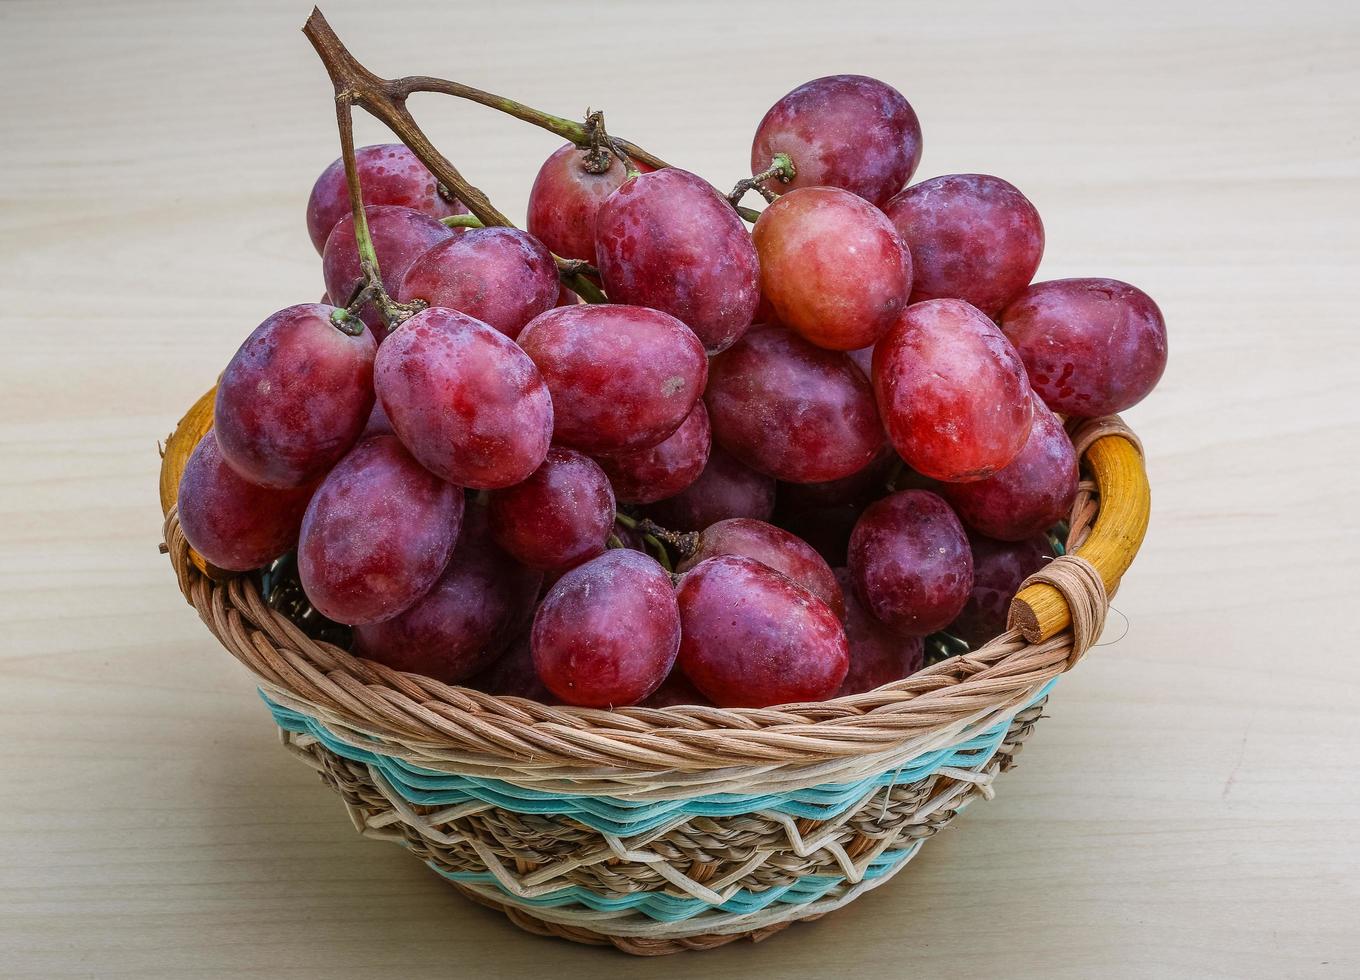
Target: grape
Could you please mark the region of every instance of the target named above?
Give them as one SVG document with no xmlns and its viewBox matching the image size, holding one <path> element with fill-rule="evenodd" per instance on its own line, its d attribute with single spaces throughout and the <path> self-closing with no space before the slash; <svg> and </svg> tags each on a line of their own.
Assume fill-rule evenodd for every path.
<svg viewBox="0 0 1360 980">
<path fill-rule="evenodd" d="M 752 232 L 760 262 L 762 288 L 779 321 L 818 347 L 845 351 L 872 345 L 890 328 L 905 305 L 912 288 L 912 258 L 893 225 L 881 211 L 856 195 L 831 187 L 809 187 L 785 193 L 762 213 Z"/>
<path fill-rule="evenodd" d="M 664 682 L 643 703 L 646 707 L 659 708 L 678 706 L 708 706 L 712 703 L 700 692 L 679 669 L 673 669 Z"/>
<path fill-rule="evenodd" d="M 568 704 L 604 708 L 636 704 L 659 688 L 675 662 L 682 628 L 670 575 L 652 558 L 627 549 L 614 549 L 566 573 L 543 601 L 534 619 L 531 636 L 534 665 L 546 686 Z"/>
<path fill-rule="evenodd" d="M 934 178 L 910 187 L 891 200 L 884 209 L 912 253 L 915 277 L 910 303 L 939 298 L 962 299 L 993 317 L 1029 284 L 1038 268 L 1044 249 L 1044 230 L 1039 214 L 1027 198 L 1010 183 L 990 175 L 958 174 Z"/>
<path fill-rule="evenodd" d="M 508 651 L 483 671 L 468 682 L 469 686 L 493 695 L 518 697 L 537 702 L 551 705 L 560 703 L 539 677 L 533 662 L 529 633 L 526 629 L 511 645 Z"/>
<path fill-rule="evenodd" d="M 508 486 L 524 480 L 544 461 L 553 431 L 553 406 L 549 391 L 533 361 L 509 338 L 468 315 L 432 307 L 410 318 L 379 349 L 374 373 L 378 395 L 397 435 L 420 463 L 447 482 L 482 489 Z"/>
<path fill-rule="evenodd" d="M 867 378 L 872 378 L 872 361 L 874 349 L 872 345 L 848 351 L 847 354 L 856 366 L 860 368 Z"/>
<path fill-rule="evenodd" d="M 430 590 L 447 565 L 459 535 L 464 505 L 463 493 L 422 468 L 393 436 L 374 436 L 361 442 L 333 468 L 314 494 L 303 518 L 298 551 L 299 576 L 305 593 L 317 611 L 338 622 L 357 626 L 389 619 L 409 608 Z"/>
<path fill-rule="evenodd" d="M 379 264 L 383 288 L 390 295 L 395 296 L 404 276 L 414 261 L 434 246 L 460 233 L 443 225 L 436 219 L 412 209 L 392 206 L 369 206 L 365 210 L 370 235 Z M 338 222 L 327 240 L 323 256 L 323 277 L 331 302 L 338 306 L 348 305 L 363 280 L 352 216 L 346 216 Z M 387 328 L 376 306 L 369 301 L 359 310 L 364 322 L 374 329 L 380 342 L 386 335 Z"/>
<path fill-rule="evenodd" d="M 645 540 L 641 532 L 634 527 L 629 527 L 616 517 L 611 534 L 617 538 L 623 547 L 640 552 L 647 553 Z"/>
<path fill-rule="evenodd" d="M 590 454 L 611 454 L 654 446 L 674 433 L 686 419 L 703 390 L 708 370 L 702 345 L 684 323 L 658 310 L 614 305 L 583 305 L 555 308 L 532 320 L 517 340 L 539 368 L 551 392 L 555 416 L 554 440 Z"/>
<path fill-rule="evenodd" d="M 429 592 L 408 609 L 387 621 L 360 626 L 355 630 L 356 652 L 399 670 L 418 673 L 450 684 L 460 683 L 495 660 L 518 632 L 528 626 L 543 575 L 522 567 L 495 545 L 487 529 L 484 508 L 475 507 L 468 509 L 453 555 L 441 577 Z"/>
<path fill-rule="evenodd" d="M 877 79 L 856 75 L 837 75 L 815 79 L 796 88 L 776 102 L 758 125 L 751 153 L 752 174 L 765 171 L 776 153 L 787 153 L 798 171 L 790 185 L 772 179 L 765 184 L 774 193 L 820 185 L 846 189 L 879 206 L 908 183 L 920 161 L 923 140 L 917 116 L 908 101 L 896 90 Z"/>
<path fill-rule="evenodd" d="M 1110 279 L 1089 278 L 1057 280 L 1035 284 L 1019 296 L 1002 314 L 1001 327 L 1022 357 L 1035 390 L 1054 411 L 1079 417 L 1097 417 L 1122 411 L 1141 401 L 1159 381 L 1167 361 L 1166 327 L 1160 310 L 1149 296 L 1130 284 Z"/>
<path fill-rule="evenodd" d="M 776 517 L 779 526 L 805 541 L 832 567 L 846 563 L 849 542 L 852 531 L 862 511 L 862 505 L 849 503 L 809 507 L 798 510 L 785 510 L 781 500 Z"/>
<path fill-rule="evenodd" d="M 845 604 L 841 590 L 829 566 L 810 545 L 784 530 L 762 521 L 744 518 L 733 518 L 711 525 L 700 534 L 696 551 L 680 565 L 678 571 L 685 572 L 707 559 L 721 555 L 736 555 L 751 558 L 781 573 L 819 598 L 840 618 L 844 616 Z"/>
<path fill-rule="evenodd" d="M 600 456 L 597 461 L 609 478 L 617 499 L 624 503 L 643 504 L 674 496 L 693 484 L 700 476 L 708 460 L 711 447 L 710 425 L 704 403 L 699 400 L 676 432 L 655 446 L 610 456 Z"/>
<path fill-rule="evenodd" d="M 345 316 L 325 304 L 305 304 L 289 307 L 270 316 L 253 331 L 232 358 L 218 383 L 214 409 L 214 427 L 223 457 L 246 479 L 259 485 L 280 488 L 314 483 L 354 445 L 364 428 L 374 403 L 373 378 L 375 339 L 367 329 L 355 337 L 341 330 L 332 318 Z"/>
<path fill-rule="evenodd" d="M 1040 569 L 1051 556 L 1052 549 L 1045 537 L 1037 536 L 1015 542 L 1002 542 L 976 535 L 969 535 L 974 572 L 974 582 L 968 601 L 947 630 L 977 649 L 1005 631 L 1010 604 L 1023 580 Z"/>
<path fill-rule="evenodd" d="M 682 633 L 679 667 L 704 695 L 721 707 L 759 707 L 796 702 L 819 701 L 836 694 L 848 668 L 848 644 L 839 620 L 824 602 L 782 574 L 753 559 L 724 554 L 702 562 L 683 575 L 678 592 Z"/>
<path fill-rule="evenodd" d="M 835 480 L 806 484 L 781 483 L 777 491 L 780 512 L 790 514 L 803 510 L 846 504 L 863 505 L 885 494 L 888 480 L 899 461 L 890 446 L 884 445 L 866 467 L 848 476 Z"/>
<path fill-rule="evenodd" d="M 999 329 L 976 309 L 959 300 L 933 300 L 910 306 L 894 328 L 876 347 L 873 365 L 874 388 L 888 434 L 899 455 L 919 473 L 938 480 L 961 482 L 987 477 L 1013 460 L 1024 445 L 1032 423 L 1032 398 L 1023 363 Z"/>
<path fill-rule="evenodd" d="M 716 443 L 754 468 L 787 482 L 820 482 L 848 476 L 866 467 L 882 445 L 883 435 L 870 384 L 844 353 L 819 349 L 786 329 L 759 325 L 748 332 L 739 342 L 712 361 L 705 399 Z"/>
<path fill-rule="evenodd" d="M 648 307 L 671 314 L 688 325 L 711 353 L 727 348 L 750 326 L 759 300 L 759 267 L 755 248 L 738 213 L 706 181 L 681 169 L 670 168 L 638 176 L 626 182 L 599 206 L 594 229 L 598 265 L 606 291 L 613 302 Z"/>
<path fill-rule="evenodd" d="M 596 263 L 594 230 L 597 212 L 604 201 L 626 181 L 625 167 L 610 153 L 608 170 L 599 174 L 590 173 L 583 165 L 586 153 L 572 144 L 566 144 L 553 153 L 540 168 L 530 192 L 527 210 L 527 229 L 554 253 L 562 257 Z"/>
<path fill-rule="evenodd" d="M 530 320 L 557 305 L 560 286 L 556 265 L 546 246 L 526 233 L 510 227 L 470 228 L 463 233 L 433 246 L 410 265 L 397 288 L 397 297 L 402 303 L 422 298 L 431 306 L 460 311 L 492 326 L 513 339 Z"/>
<path fill-rule="evenodd" d="M 437 219 L 445 216 L 467 213 L 467 209 L 458 201 L 440 193 L 436 179 L 407 147 L 400 144 L 382 144 L 362 147 L 356 150 L 356 167 L 361 186 L 362 198 L 366 206 L 393 205 L 413 209 Z M 312 190 L 307 209 L 308 232 L 318 253 L 322 253 L 330 233 L 340 219 L 353 214 L 342 159 L 336 159 L 318 178 Z"/>
<path fill-rule="evenodd" d="M 371 413 L 363 431 L 361 438 L 373 435 L 389 434 L 394 435 L 395 433 L 390 421 L 380 401 L 375 401 Z"/>
<path fill-rule="evenodd" d="M 834 574 L 845 595 L 846 612 L 844 619 L 849 649 L 849 669 L 837 695 L 841 697 L 866 692 L 909 676 L 924 667 L 924 643 L 921 637 L 902 637 L 889 630 L 866 610 L 854 593 L 851 576 L 847 568 L 836 568 Z"/>
<path fill-rule="evenodd" d="M 774 479 L 750 469 L 714 445 L 703 471 L 695 482 L 678 494 L 650 505 L 646 510 L 656 522 L 670 529 L 680 531 L 696 531 L 727 518 L 746 517 L 764 520 L 770 517 L 775 505 L 776 483 Z"/>
<path fill-rule="evenodd" d="M 492 493 L 489 508 L 492 531 L 498 543 L 520 562 L 540 570 L 559 570 L 572 567 L 603 552 L 615 521 L 615 499 L 606 474 L 592 459 L 570 449 L 555 446 L 548 451 L 545 461 L 525 481 Z"/>
<path fill-rule="evenodd" d="M 1025 445 L 1015 459 L 994 474 L 979 481 L 944 485 L 939 489 L 966 525 L 983 534 L 1001 540 L 1018 541 L 1040 533 L 1068 516 L 1076 496 L 1079 473 L 1075 450 L 1060 420 L 1034 395 L 1034 421 Z"/>
<path fill-rule="evenodd" d="M 261 567 L 291 549 L 296 542 L 304 511 L 314 489 L 312 485 L 277 490 L 261 487 L 245 480 L 224 459 L 211 429 L 198 443 L 185 466 L 178 489 L 178 511 L 181 528 L 189 545 L 211 564 L 228 571 L 244 571 Z"/>
<path fill-rule="evenodd" d="M 850 540 L 848 563 L 859 599 L 876 618 L 903 636 L 922 636 L 947 626 L 964 606 L 973 584 L 973 566 L 967 538 L 957 517 L 943 499 L 927 491 L 900 491 L 869 506 L 856 524 Z"/>
</svg>

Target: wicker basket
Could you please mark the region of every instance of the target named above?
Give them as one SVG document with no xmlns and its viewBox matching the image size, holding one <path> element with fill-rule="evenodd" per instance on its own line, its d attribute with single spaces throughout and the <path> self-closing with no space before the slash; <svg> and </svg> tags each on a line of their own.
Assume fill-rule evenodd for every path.
<svg viewBox="0 0 1360 980">
<path fill-rule="evenodd" d="M 953 657 L 879 690 L 826 702 L 761 709 L 687 708 L 599 710 L 550 706 L 487 694 L 391 670 L 314 639 L 263 600 L 254 576 L 222 576 L 189 550 L 172 504 L 185 459 L 211 423 L 211 391 L 186 415 L 167 447 L 162 475 L 166 547 L 185 597 L 224 646 L 253 673 L 286 747 L 340 794 L 359 833 L 400 843 L 474 901 L 500 910 L 523 929 L 650 956 L 768 936 L 797 921 L 820 917 L 887 881 L 971 801 L 993 796 L 993 780 L 1013 763 L 1053 685 L 1099 635 L 1111 594 L 1141 544 L 1149 511 L 1148 487 L 1136 441 L 1116 417 L 1087 423 L 1072 433 L 1085 467 L 1064 556 L 1051 563 L 1022 590 L 1011 611 L 1015 628 L 975 652 Z"/>
</svg>

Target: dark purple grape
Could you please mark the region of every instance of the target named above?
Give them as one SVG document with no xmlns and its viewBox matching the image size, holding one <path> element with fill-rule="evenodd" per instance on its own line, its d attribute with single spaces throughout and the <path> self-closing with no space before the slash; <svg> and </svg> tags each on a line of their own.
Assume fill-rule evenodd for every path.
<svg viewBox="0 0 1360 980">
<path fill-rule="evenodd" d="M 841 590 L 829 566 L 809 544 L 786 531 L 760 520 L 734 518 L 714 523 L 701 532 L 695 552 L 679 566 L 678 571 L 685 572 L 710 558 L 722 555 L 739 555 L 758 561 L 783 574 L 824 601 L 839 618 L 844 616 L 845 604 Z"/>
<path fill-rule="evenodd" d="M 655 446 L 610 456 L 601 456 L 596 460 L 608 476 L 616 497 L 621 503 L 644 504 L 675 496 L 694 483 L 703 471 L 709 457 L 711 446 L 711 432 L 705 405 L 700 399 L 677 431 Z"/>
<path fill-rule="evenodd" d="M 924 667 L 924 643 L 922 637 L 901 637 L 886 627 L 868 612 L 855 594 L 848 569 L 836 568 L 834 574 L 845 595 L 846 611 L 844 620 L 849 649 L 849 669 L 838 693 L 838 697 L 867 692 L 909 676 Z"/>
<path fill-rule="evenodd" d="M 531 636 L 534 662 L 539 675 L 550 690 L 568 704 L 604 708 L 636 704 L 652 694 L 662 683 L 674 664 L 680 642 L 681 625 L 673 586 L 667 572 L 652 558 L 627 549 L 616 548 L 566 573 L 543 601 L 535 617 Z"/>
<path fill-rule="evenodd" d="M 214 408 L 214 427 L 223 457 L 249 482 L 276 488 L 310 485 L 322 477 L 354 444 L 364 429 L 374 403 L 373 370 L 376 343 L 370 330 L 353 337 L 336 324 L 347 315 L 327 305 L 304 304 L 278 311 L 258 326 L 236 352 L 219 381 Z"/>
<path fill-rule="evenodd" d="M 679 668 L 672 670 L 666 679 L 656 691 L 643 702 L 646 707 L 661 708 L 679 706 L 711 706 L 711 702 L 692 684 Z"/>
<path fill-rule="evenodd" d="M 805 541 L 831 566 L 843 565 L 846 561 L 851 534 L 864 506 L 856 503 L 823 505 L 797 510 L 784 511 L 782 501 L 776 508 L 775 519 L 779 526 Z"/>
<path fill-rule="evenodd" d="M 775 505 L 776 484 L 775 479 L 749 469 L 714 445 L 700 477 L 678 495 L 648 505 L 647 512 L 658 524 L 675 531 L 697 531 L 724 519 L 742 517 L 764 520 L 771 516 Z"/>
<path fill-rule="evenodd" d="M 1167 334 L 1161 311 L 1150 297 L 1137 288 L 1117 280 L 1089 278 L 1057 280 L 1035 284 L 1019 296 L 1002 314 L 1001 327 L 1022 357 L 1035 390 L 1054 411 L 1083 418 L 1097 417 L 1122 411 L 1141 401 L 1160 380 L 1167 361 Z"/>
<path fill-rule="evenodd" d="M 901 491 L 869 505 L 854 528 L 848 552 L 848 563 L 859 599 L 876 618 L 903 636 L 922 636 L 944 628 L 956 617 L 969 596 L 973 581 L 972 559 L 967 538 L 957 517 L 943 499 L 927 491 Z"/>
<path fill-rule="evenodd" d="M 886 494 L 888 481 L 900 461 L 889 445 L 884 444 L 869 465 L 847 477 L 818 483 L 781 483 L 777 491 L 780 513 L 791 514 L 804 510 L 846 504 L 862 506 Z"/>
<path fill-rule="evenodd" d="M 393 618 L 416 603 L 435 584 L 447 565 L 459 535 L 464 505 L 464 493 L 422 468 L 394 436 L 375 436 L 358 443 L 322 482 L 308 505 L 302 524 L 298 554 L 299 579 L 308 598 L 319 612 L 337 622 L 358 626 Z"/>
<path fill-rule="evenodd" d="M 626 182 L 599 207 L 595 227 L 596 254 L 605 289 L 613 302 L 648 307 L 671 314 L 690 327 L 710 353 L 726 349 L 750 326 L 759 300 L 759 267 L 755 248 L 741 218 L 710 184 L 693 174 L 674 167 L 641 175 Z"/>
<path fill-rule="evenodd" d="M 560 703 L 539 677 L 533 662 L 529 631 L 525 630 L 511 645 L 508 651 L 483 671 L 467 682 L 467 686 L 495 695 L 518 697 L 544 704 L 553 705 Z"/>
<path fill-rule="evenodd" d="M 397 435 L 421 464 L 441 478 L 461 486 L 484 489 L 509 486 L 525 479 L 544 461 L 553 433 L 553 405 L 547 386 L 532 360 L 509 338 L 485 324 L 457 311 L 429 308 L 408 319 L 380 348 L 374 373 L 378 395 Z"/>
<path fill-rule="evenodd" d="M 615 521 L 615 500 L 606 474 L 592 459 L 570 449 L 553 447 L 540 467 L 523 482 L 492 493 L 489 508 L 492 531 L 498 543 L 520 562 L 537 569 L 552 571 L 573 567 L 603 552 Z"/>
<path fill-rule="evenodd" d="M 1002 542 L 970 533 L 969 537 L 974 571 L 973 586 L 967 602 L 947 631 L 968 643 L 972 649 L 977 649 L 1005 631 L 1010 604 L 1023 580 L 1041 568 L 1051 557 L 1052 549 L 1045 537 L 1039 536 L 1016 542 Z"/>
</svg>

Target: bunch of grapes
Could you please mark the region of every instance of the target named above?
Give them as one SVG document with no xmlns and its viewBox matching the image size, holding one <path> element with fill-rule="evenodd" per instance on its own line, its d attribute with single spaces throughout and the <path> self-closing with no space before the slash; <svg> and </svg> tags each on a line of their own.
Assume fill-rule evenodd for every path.
<svg viewBox="0 0 1360 980">
<path fill-rule="evenodd" d="M 188 460 L 177 503 L 186 540 L 223 570 L 257 570 L 294 549 L 300 585 L 314 610 L 351 630 L 358 655 L 450 683 L 583 706 L 700 704 L 766 706 L 865 692 L 922 668 L 924 636 L 944 631 L 971 645 L 999 634 L 1015 588 L 1053 554 L 1046 532 L 1067 516 L 1077 491 L 1078 461 L 1063 421 L 1126 410 L 1151 391 L 1166 365 L 1166 330 L 1157 304 L 1134 286 L 1107 278 L 1033 282 L 1045 241 L 1036 207 L 1012 184 L 988 174 L 951 174 L 911 184 L 923 147 L 918 117 L 900 92 L 870 77 L 836 76 L 812 80 L 779 99 L 755 129 L 751 177 L 726 197 L 692 172 L 634 164 L 616 142 L 560 148 L 542 164 L 531 191 L 526 229 L 482 227 L 404 144 L 365 147 L 320 174 L 307 207 L 307 229 L 321 257 L 326 296 L 270 315 L 245 341 L 219 380 L 213 427 Z M 758 191 L 769 204 L 755 219 L 737 205 L 744 191 Z"/>
</svg>

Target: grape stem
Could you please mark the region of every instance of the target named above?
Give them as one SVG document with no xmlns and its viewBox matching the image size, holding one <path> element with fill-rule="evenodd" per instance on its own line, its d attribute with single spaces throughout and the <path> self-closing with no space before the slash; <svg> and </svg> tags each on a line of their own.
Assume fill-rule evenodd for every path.
<svg viewBox="0 0 1360 980">
<path fill-rule="evenodd" d="M 640 171 L 632 159 L 608 133 L 605 127 L 603 110 L 588 110 L 584 126 L 589 138 L 582 165 L 587 172 L 594 174 L 603 174 L 611 167 L 610 153 L 617 157 L 624 168 L 626 177 L 630 179 L 639 175 Z"/>
<path fill-rule="evenodd" d="M 765 186 L 766 181 L 776 179 L 785 184 L 789 183 L 796 175 L 796 168 L 788 154 L 781 152 L 772 157 L 770 166 L 760 173 L 739 180 L 727 199 L 736 208 L 747 192 L 754 189 L 764 197 L 767 202 L 772 203 L 777 195 Z"/>
</svg>

